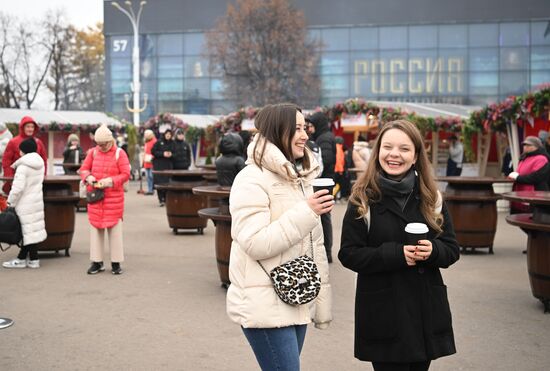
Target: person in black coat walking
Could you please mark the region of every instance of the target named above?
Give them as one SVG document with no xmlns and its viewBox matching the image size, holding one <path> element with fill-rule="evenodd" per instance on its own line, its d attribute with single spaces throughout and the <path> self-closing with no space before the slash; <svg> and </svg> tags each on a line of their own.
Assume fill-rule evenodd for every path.
<svg viewBox="0 0 550 371">
<path fill-rule="evenodd" d="M 245 161 L 243 157 L 244 144 L 240 135 L 233 133 L 228 133 L 221 138 L 219 148 L 222 155 L 215 161 L 218 184 L 222 186 L 231 186 L 236 176 L 245 166 Z"/>
<path fill-rule="evenodd" d="M 323 165 L 323 171 L 320 178 L 329 178 L 334 179 L 335 175 L 336 151 L 336 142 L 335 137 L 330 128 L 327 116 L 321 112 L 317 112 L 305 119 L 308 124 L 308 134 L 313 141 L 320 147 Z M 323 229 L 325 250 L 327 255 L 328 262 L 332 263 L 332 252 L 333 237 L 331 217 L 330 213 L 321 214 L 321 221 Z"/>
<path fill-rule="evenodd" d="M 172 138 L 172 131 L 168 128 L 162 135 L 161 139 L 156 142 L 152 148 L 153 160 L 153 170 L 169 170 L 173 169 L 172 157 L 175 151 L 175 147 Z M 154 175 L 154 184 L 156 185 L 168 183 L 171 177 L 155 174 Z M 157 194 L 160 206 L 164 206 L 166 198 L 166 190 L 157 190 Z"/>
<path fill-rule="evenodd" d="M 385 123 L 376 141 L 366 170 L 354 185 L 343 223 L 341 246 L 338 256 L 343 265 L 357 273 L 355 313 L 355 357 L 360 360 L 372 362 L 375 370 L 427 370 L 432 360 L 456 353 L 447 289 L 443 282 L 440 269 L 448 267 L 459 259 L 459 248 L 447 208 L 437 188 L 420 133 L 412 123 L 402 120 Z M 407 224 L 412 222 L 423 223 L 429 227 L 427 238 L 418 240 L 416 244 L 406 244 L 407 237 L 404 229 Z"/>
<path fill-rule="evenodd" d="M 191 149 L 189 144 L 185 140 L 185 136 L 183 130 L 177 129 L 175 134 L 174 147 L 174 152 L 172 158 L 173 168 L 179 170 L 187 170 L 191 163 Z"/>
</svg>

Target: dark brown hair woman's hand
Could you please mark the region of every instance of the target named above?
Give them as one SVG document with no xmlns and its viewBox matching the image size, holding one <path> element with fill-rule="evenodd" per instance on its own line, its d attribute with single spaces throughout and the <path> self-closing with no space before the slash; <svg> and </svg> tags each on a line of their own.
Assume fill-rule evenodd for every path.
<svg viewBox="0 0 550 371">
<path fill-rule="evenodd" d="M 334 205 L 334 196 L 330 195 L 328 190 L 324 189 L 319 191 L 318 191 L 311 195 L 307 200 L 308 205 L 317 215 L 321 215 L 329 212 L 333 209 Z"/>
</svg>

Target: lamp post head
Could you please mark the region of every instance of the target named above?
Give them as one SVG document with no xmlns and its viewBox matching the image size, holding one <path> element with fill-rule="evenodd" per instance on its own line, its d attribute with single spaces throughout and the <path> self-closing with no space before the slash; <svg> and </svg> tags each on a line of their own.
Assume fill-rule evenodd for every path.
<svg viewBox="0 0 550 371">
<path fill-rule="evenodd" d="M 148 2 L 144 0 L 140 2 L 140 6 L 143 6 Z"/>
<path fill-rule="evenodd" d="M 127 0 L 125 2 L 126 6 L 127 4 L 130 8 L 132 4 L 131 1 Z"/>
<path fill-rule="evenodd" d="M 119 2 L 113 1 L 111 3 L 112 7 L 113 6 L 118 9 L 119 9 L 121 8 L 119 4 L 117 3 Z"/>
</svg>

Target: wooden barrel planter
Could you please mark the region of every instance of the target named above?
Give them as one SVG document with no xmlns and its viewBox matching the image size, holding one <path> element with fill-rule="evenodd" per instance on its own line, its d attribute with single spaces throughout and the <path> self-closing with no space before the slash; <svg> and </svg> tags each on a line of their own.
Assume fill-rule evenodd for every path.
<svg viewBox="0 0 550 371">
<path fill-rule="evenodd" d="M 65 256 L 70 256 L 69 251 L 71 245 L 74 232 L 75 220 L 75 207 L 80 199 L 78 192 L 73 192 L 74 184 L 78 187 L 79 176 L 57 176 L 46 178 L 43 185 L 45 222 L 46 229 L 48 236 L 46 240 L 38 244 L 38 251 L 53 251 L 58 252 L 61 250 L 65 250 Z"/>
<path fill-rule="evenodd" d="M 223 287 L 227 288 L 230 284 L 229 275 L 229 262 L 232 242 L 231 233 L 231 215 L 225 213 L 218 208 L 207 208 L 199 210 L 199 215 L 204 218 L 212 219 L 216 227 L 215 234 L 215 252 L 219 277 Z"/>
<path fill-rule="evenodd" d="M 166 210 L 169 226 L 176 235 L 180 229 L 197 229 L 198 233 L 202 233 L 207 224 L 207 220 L 198 216 L 198 211 L 207 206 L 205 197 L 192 194 L 192 188 L 201 185 L 206 185 L 207 181 L 196 181 L 194 182 L 185 182 L 171 183 L 155 186 L 157 189 L 166 190 Z"/>
<path fill-rule="evenodd" d="M 503 197 L 511 201 L 520 202 L 529 202 L 534 213 L 514 214 L 506 217 L 506 221 L 510 224 L 519 227 L 528 234 L 527 249 L 527 266 L 532 294 L 543 303 L 545 313 L 550 311 L 550 192 L 530 191 L 514 192 L 504 193 Z"/>
<path fill-rule="evenodd" d="M 495 182 L 509 182 L 509 180 L 483 177 L 442 177 L 437 180 L 447 182 L 447 186 L 445 190 L 444 197 L 446 203 L 453 222 L 454 230 L 456 234 L 457 240 L 463 251 L 468 248 L 472 249 L 483 248 L 487 248 L 490 254 L 494 254 L 493 247 L 494 239 L 496 231 L 498 216 L 496 202 L 502 197 L 494 193 L 492 184 Z"/>
<path fill-rule="evenodd" d="M 207 196 L 210 203 L 217 204 L 217 207 L 209 207 L 198 211 L 200 217 L 212 220 L 216 228 L 215 233 L 215 252 L 219 277 L 222 283 L 222 287 L 226 288 L 230 285 L 229 272 L 229 264 L 232 240 L 231 233 L 231 217 L 229 209 L 229 199 L 231 187 L 227 187 L 216 185 L 200 186 L 193 189 L 194 194 Z"/>
</svg>

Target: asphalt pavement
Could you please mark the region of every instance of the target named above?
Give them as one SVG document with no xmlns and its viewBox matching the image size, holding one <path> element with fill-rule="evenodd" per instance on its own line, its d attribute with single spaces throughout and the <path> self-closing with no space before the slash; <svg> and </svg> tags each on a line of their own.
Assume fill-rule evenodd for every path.
<svg viewBox="0 0 550 371">
<path fill-rule="evenodd" d="M 0 298 L 0 315 L 14 319 L 15 325 L 0 331 L 0 370 L 258 370 L 257 364 L 240 328 L 229 320 L 225 313 L 225 290 L 220 286 L 214 251 L 214 226 L 210 221 L 203 235 L 191 234 L 174 235 L 168 225 L 164 207 L 159 207 L 156 196 L 137 195 L 137 184 L 132 184 L 127 195 L 124 228 L 125 261 L 122 265 L 124 274 L 113 276 L 109 270 L 94 276 L 85 274 L 89 264 L 89 229 L 86 213 L 78 212 L 70 258 L 52 253 L 40 253 L 41 268 L 14 270 L 0 268 L 2 291 Z M 458 354 L 434 361 L 430 370 L 550 370 L 550 314 L 544 314 L 542 304 L 531 295 L 525 255 L 521 254 L 528 238 L 518 228 L 508 225 L 500 213 L 493 256 L 483 251 L 462 255 L 458 262 L 443 272 L 450 300 Z M 370 364 L 357 361 L 353 356 L 353 320 L 355 275 L 334 259 L 330 278 L 333 288 L 333 322 L 329 329 L 322 331 L 309 327 L 302 355 L 302 370 L 370 370 Z M 338 250 L 345 203 L 336 204 L 332 219 L 335 239 L 334 258 Z M 15 257 L 18 249 L 13 248 L 1 254 L 2 261 Z"/>
</svg>

